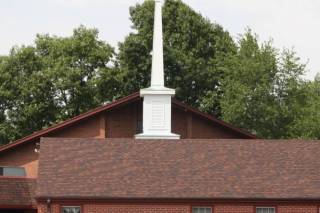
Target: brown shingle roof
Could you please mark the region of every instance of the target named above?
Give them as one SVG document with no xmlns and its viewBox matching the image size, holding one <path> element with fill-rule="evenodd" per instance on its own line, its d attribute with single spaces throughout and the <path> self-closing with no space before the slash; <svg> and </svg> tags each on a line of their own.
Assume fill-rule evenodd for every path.
<svg viewBox="0 0 320 213">
<path fill-rule="evenodd" d="M 319 159 L 320 147 L 320 141 L 280 140 L 175 140 L 144 140 L 122 139 L 72 139 L 44 138 L 41 143 L 39 173 L 37 197 L 66 198 L 170 198 L 247 199 L 320 199 L 320 163 Z"/>
<path fill-rule="evenodd" d="M 27 178 L 13 177 L 0 177 L 0 206 L 17 206 L 30 207 L 35 206 L 35 201 L 34 199 L 36 187 L 36 179 Z"/>
</svg>

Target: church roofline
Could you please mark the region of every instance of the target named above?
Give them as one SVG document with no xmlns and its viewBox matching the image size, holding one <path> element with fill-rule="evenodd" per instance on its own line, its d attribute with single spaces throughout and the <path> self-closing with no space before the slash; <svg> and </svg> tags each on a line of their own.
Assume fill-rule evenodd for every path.
<svg viewBox="0 0 320 213">
<path fill-rule="evenodd" d="M 35 132 L 22 138 L 8 144 L 0 146 L 0 152 L 6 151 L 18 146 L 19 145 L 34 141 L 40 138 L 40 137 L 44 137 L 48 134 L 67 127 L 72 125 L 82 120 L 98 114 L 105 111 L 110 110 L 115 108 L 141 99 L 139 92 L 136 92 L 105 105 L 101 106 L 89 111 L 52 126 Z M 214 116 L 208 114 L 200 111 L 181 102 L 173 98 L 172 101 L 173 106 L 181 108 L 186 111 L 190 111 L 215 123 L 219 124 L 225 128 L 229 129 L 251 139 L 257 139 L 257 136 L 223 121 L 214 117 Z"/>
</svg>

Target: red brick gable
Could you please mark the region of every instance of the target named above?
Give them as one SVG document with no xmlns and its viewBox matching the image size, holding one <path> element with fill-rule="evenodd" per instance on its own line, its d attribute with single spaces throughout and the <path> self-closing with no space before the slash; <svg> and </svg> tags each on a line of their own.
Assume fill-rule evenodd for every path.
<svg viewBox="0 0 320 213">
<path fill-rule="evenodd" d="M 17 140 L 13 142 L 6 145 L 1 146 L 0 148 L 0 152 L 13 148 L 21 144 L 32 142 L 51 133 L 53 133 L 60 130 L 72 125 L 82 120 L 87 118 L 98 114 L 109 109 L 120 106 L 120 105 L 129 103 L 137 100 L 140 99 L 139 94 L 140 93 L 134 93 L 130 95 L 113 102 L 89 111 L 85 113 L 79 115 L 65 121 L 57 124 L 45 129 L 35 132 L 32 134 Z"/>
<path fill-rule="evenodd" d="M 40 137 L 51 137 L 51 135 L 55 136 L 54 134 L 61 132 L 61 131 L 86 119 L 88 119 L 101 113 L 116 109 L 121 106 L 127 105 L 141 100 L 138 92 L 117 100 L 113 102 L 97 108 L 87 112 L 74 117 L 63 122 L 52 126 L 34 133 L 23 138 L 8 144 L 0 147 L 0 152 L 13 148 L 19 145 L 27 143 L 36 141 L 40 139 Z M 173 106 L 192 113 L 202 118 L 215 125 L 217 125 L 226 130 L 230 132 L 239 136 L 239 138 L 256 138 L 256 136 L 246 131 L 233 126 L 208 114 L 201 112 L 194 108 L 188 106 L 182 103 L 175 99 L 172 100 Z"/>
</svg>

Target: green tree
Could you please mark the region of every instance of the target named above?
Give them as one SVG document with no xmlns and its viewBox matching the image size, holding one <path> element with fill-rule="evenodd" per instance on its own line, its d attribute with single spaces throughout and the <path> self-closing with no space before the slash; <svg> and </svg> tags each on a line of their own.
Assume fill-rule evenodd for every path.
<svg viewBox="0 0 320 213">
<path fill-rule="evenodd" d="M 223 119 L 245 129 L 253 132 L 263 138 L 289 138 L 292 134 L 291 127 L 299 115 L 301 107 L 305 104 L 306 94 L 302 89 L 302 83 L 301 76 L 305 70 L 305 65 L 301 63 L 295 52 L 291 50 L 285 50 L 281 53 L 273 47 L 271 42 L 266 42 L 260 45 L 256 36 L 249 29 L 240 39 L 237 54 L 228 58 L 229 62 L 227 66 L 228 71 L 223 81 L 223 85 L 224 95 L 221 101 Z"/>
<path fill-rule="evenodd" d="M 53 37 L 46 35 L 38 35 L 36 41 L 36 48 L 40 56 L 43 60 L 46 76 L 52 82 L 55 93 L 55 99 L 60 109 L 61 120 L 78 114 L 94 107 L 105 101 L 111 100 L 115 94 L 115 89 L 118 84 L 114 83 L 115 78 L 113 74 L 113 68 L 107 64 L 112 63 L 112 58 L 115 52 L 111 46 L 98 39 L 98 31 L 95 29 L 87 29 L 83 26 L 78 27 L 80 28 L 75 29 L 73 35 L 65 38 Z M 107 90 L 100 90 L 104 88 Z"/>
<path fill-rule="evenodd" d="M 26 47 L 24 46 L 20 48 L 16 47 L 12 49 L 9 56 L 3 60 L 0 66 L 1 80 L 1 99 L 5 101 L 1 105 L 2 116 L 0 128 L 1 135 L 2 143 L 14 139 L 18 136 L 24 135 L 40 128 L 46 124 L 53 118 L 55 112 L 50 88 L 50 83 L 43 74 L 41 70 L 42 68 L 41 58 L 37 55 L 34 47 Z"/>
<path fill-rule="evenodd" d="M 260 46 L 259 46 L 257 38 L 249 29 L 239 40 L 239 48 L 236 55 L 230 56 L 228 60 L 226 76 L 223 80 L 223 85 L 224 95 L 221 101 L 222 113 L 223 119 L 245 129 L 249 130 L 261 136 L 268 135 L 272 130 L 272 118 L 271 114 L 275 113 L 273 95 L 272 96 L 273 82 L 277 71 L 276 66 L 276 50 L 267 42 Z"/>
<path fill-rule="evenodd" d="M 278 67 L 278 71 L 275 79 L 274 86 L 274 93 L 275 97 L 277 114 L 274 115 L 275 122 L 274 127 L 278 128 L 268 137 L 277 138 L 292 138 L 293 135 L 297 135 L 297 132 L 293 132 L 292 126 L 295 126 L 296 120 L 301 118 L 301 111 L 304 107 L 306 103 L 307 99 L 307 92 L 308 92 L 304 86 L 305 82 L 301 77 L 305 72 L 305 64 L 301 63 L 299 58 L 294 50 L 284 49 L 280 55 L 279 60 Z"/>
<path fill-rule="evenodd" d="M 196 107 L 201 106 L 203 97 L 210 93 L 215 93 L 213 103 L 210 109 L 211 113 L 220 114 L 219 101 L 221 96 L 220 87 L 220 82 L 224 72 L 223 67 L 225 55 L 230 54 L 236 51 L 236 47 L 231 37 L 220 25 L 211 23 L 179 0 L 166 0 L 163 9 L 164 56 L 164 61 L 166 81 L 166 86 L 171 87 L 176 89 L 176 97 L 184 102 Z M 123 84 L 123 93 L 127 94 L 148 86 L 150 82 L 151 62 L 151 58 L 150 53 L 152 49 L 153 21 L 154 1 L 146 1 L 142 4 L 138 4 L 134 7 L 129 8 L 134 31 L 127 36 L 124 42 L 119 44 L 119 55 L 118 55 L 120 74 Z"/>
<path fill-rule="evenodd" d="M 303 138 L 316 139 L 320 139 L 320 113 L 319 109 L 320 103 L 320 79 L 315 78 L 314 81 L 305 82 L 302 86 L 301 90 L 305 95 L 305 100 L 304 104 L 300 108 L 298 116 L 296 116 L 293 124 L 290 128 L 290 138 Z"/>
<path fill-rule="evenodd" d="M 5 72 L 3 68 L 1 67 L 5 66 L 5 65 L 7 58 L 6 56 L 0 56 L 0 145 L 6 142 L 10 136 L 7 120 L 6 115 L 6 111 L 8 108 L 9 104 L 12 99 L 12 90 L 10 90 L 10 86 L 11 86 L 9 79 L 9 73 Z"/>
<path fill-rule="evenodd" d="M 72 36 L 68 37 L 59 37 L 47 35 L 38 35 L 33 46 L 25 46 L 13 48 L 8 57 L 5 57 L 0 60 L 0 94 L 1 100 L 0 107 L 0 131 L 1 143 L 5 143 L 38 130 L 51 124 L 79 114 L 92 108 L 104 102 L 111 101 L 118 93 L 117 88 L 119 84 L 116 78 L 115 71 L 112 67 L 112 59 L 114 56 L 114 51 L 111 46 L 98 39 L 98 31 L 95 29 L 89 29 L 82 26 L 75 29 Z"/>
</svg>

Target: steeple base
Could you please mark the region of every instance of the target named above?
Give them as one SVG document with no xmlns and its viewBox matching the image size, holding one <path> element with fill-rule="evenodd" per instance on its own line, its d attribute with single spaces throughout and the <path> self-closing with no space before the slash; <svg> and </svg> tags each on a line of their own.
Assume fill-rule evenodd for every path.
<svg viewBox="0 0 320 213">
<path fill-rule="evenodd" d="M 175 94 L 175 90 L 173 89 L 161 86 L 150 86 L 152 87 L 145 88 L 140 90 L 140 96 L 142 97 L 146 95 L 167 95 L 174 96 Z"/>
<path fill-rule="evenodd" d="M 171 132 L 171 97 L 175 94 L 175 90 L 169 88 L 163 87 L 151 87 L 140 90 L 140 96 L 143 97 L 143 133 L 135 135 L 135 139 L 178 139 L 181 137 Z"/>
<path fill-rule="evenodd" d="M 180 139 L 180 135 L 174 134 L 174 133 L 158 134 L 148 134 L 143 133 L 135 135 L 135 139 Z"/>
</svg>

